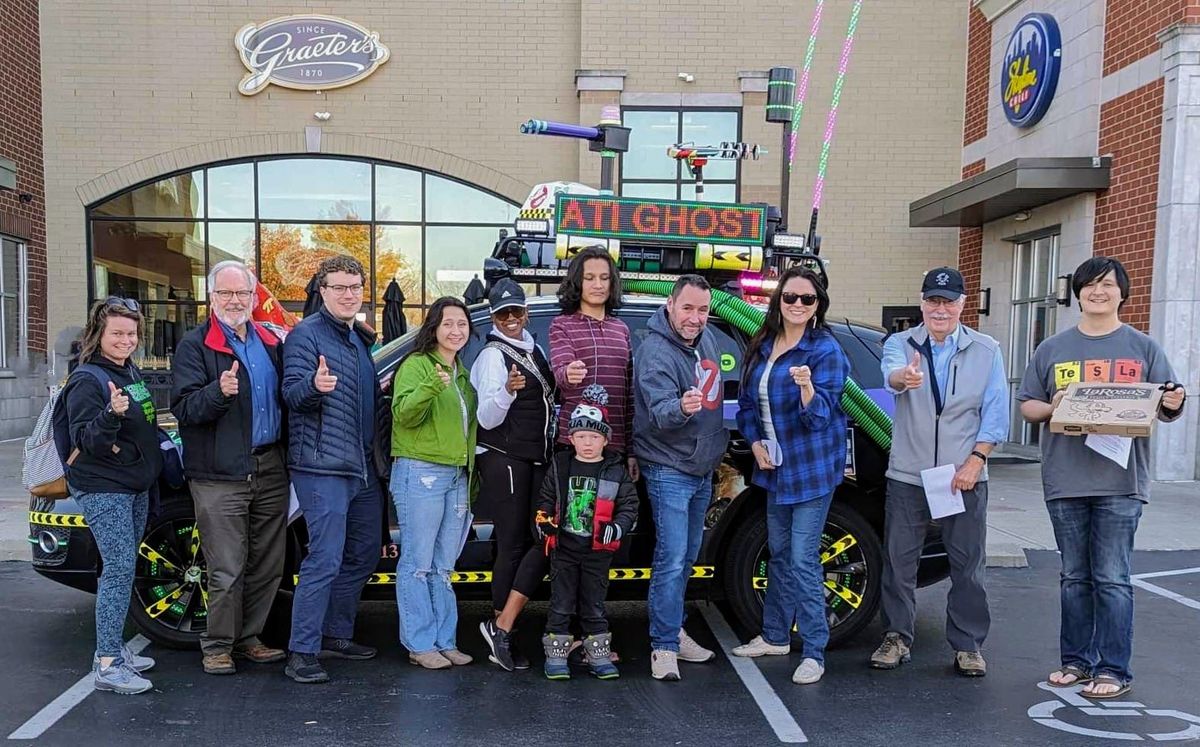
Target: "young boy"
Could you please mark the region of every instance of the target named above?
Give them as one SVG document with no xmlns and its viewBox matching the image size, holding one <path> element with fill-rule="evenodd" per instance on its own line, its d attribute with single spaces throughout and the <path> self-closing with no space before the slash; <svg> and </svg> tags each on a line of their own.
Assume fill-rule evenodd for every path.
<svg viewBox="0 0 1200 747">
<path fill-rule="evenodd" d="M 610 659 L 611 643 L 604 607 L 610 563 L 622 537 L 632 529 L 638 510 L 638 496 L 620 455 L 605 450 L 611 432 L 606 415 L 607 392 L 600 385 L 591 385 L 584 391 L 581 403 L 574 409 L 567 427 L 573 449 L 556 454 L 551 463 L 540 493 L 535 522 L 551 557 L 551 596 L 544 643 L 546 659 L 544 671 L 548 679 L 570 679 L 568 656 L 572 639 L 569 630 L 571 616 L 577 612 L 584 635 L 583 647 L 591 673 L 601 679 L 616 679 L 620 673 Z"/>
</svg>

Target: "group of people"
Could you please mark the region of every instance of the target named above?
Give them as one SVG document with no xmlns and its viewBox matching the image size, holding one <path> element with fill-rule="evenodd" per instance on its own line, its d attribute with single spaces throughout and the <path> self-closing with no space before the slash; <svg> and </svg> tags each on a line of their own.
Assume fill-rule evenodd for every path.
<svg viewBox="0 0 1200 747">
<path fill-rule="evenodd" d="M 685 632 L 684 590 L 701 544 L 716 471 L 727 451 L 720 352 L 707 326 L 713 293 L 703 276 L 680 276 L 634 357 L 629 329 L 614 313 L 622 301 L 618 269 L 606 249 L 591 246 L 576 254 L 558 291 L 562 313 L 551 323 L 548 355 L 530 335 L 524 291 L 511 280 L 499 280 L 489 292 L 492 329 L 470 369 L 460 354 L 474 334 L 469 309 L 456 297 L 435 300 L 394 375 L 381 380 L 371 358 L 374 333 L 358 320 L 367 273 L 355 259 L 343 255 L 322 261 L 317 276 L 323 305 L 282 339 L 250 318 L 256 281 L 248 267 L 232 260 L 215 265 L 208 278 L 210 317 L 181 341 L 174 358 L 171 409 L 177 420 L 208 573 L 208 627 L 201 640 L 203 671 L 233 675 L 240 663 L 286 662 L 285 674 L 301 684 L 329 680 L 319 657 L 370 660 L 378 651 L 353 639 L 358 599 L 379 558 L 385 512 L 381 476 L 386 474 L 400 533 L 396 588 L 400 640 L 413 664 L 439 670 L 473 662 L 456 641 L 458 610 L 450 575 L 467 538 L 477 496 L 494 520 L 493 614 L 479 625 L 491 662 L 508 671 L 531 667 L 512 637 L 525 605 L 548 574 L 552 592 L 543 641 L 545 677 L 566 680 L 575 655 L 601 680 L 620 676 L 604 608 L 610 562 L 639 515 L 637 481 L 644 479 L 656 536 L 648 601 L 652 677 L 679 681 L 679 662 L 706 662 L 716 656 Z M 951 567 L 946 631 L 959 674 L 986 674 L 981 648 L 990 624 L 983 576 L 988 454 L 1008 437 L 1008 385 L 997 342 L 959 322 L 966 291 L 959 272 L 941 267 L 926 274 L 922 291 L 923 324 L 887 340 L 881 367 L 897 405 L 887 491 L 883 617 L 886 634 L 870 665 L 891 670 L 909 659 L 913 639 L 917 566 L 930 518 L 920 471 L 952 463 L 966 511 L 939 520 Z M 839 402 L 850 364 L 824 320 L 831 301 L 820 274 L 798 265 L 782 273 L 742 365 L 737 423 L 754 454 L 753 484 L 764 490 L 770 562 L 761 634 L 731 652 L 739 656 L 787 655 L 796 629 L 804 647 L 792 681 L 806 685 L 822 678 L 829 635 L 820 552 L 822 528 L 845 467 L 847 421 Z M 152 659 L 133 653 L 120 638 L 151 489 L 162 467 L 153 404 L 132 358 L 144 322 L 136 301 L 110 297 L 91 308 L 78 367 L 63 392 L 72 443 L 80 452 L 67 467 L 68 485 L 96 539 L 103 565 L 96 605 L 95 687 L 123 693 L 144 692 Z M 1063 665 L 1049 677 L 1052 685 L 1089 684 L 1083 693 L 1105 698 L 1128 690 L 1132 600 L 1128 576 L 1132 538 L 1147 490 L 1147 447 L 1141 438 L 1123 470 L 1085 448 L 1079 439 L 1046 432 L 1042 438 L 1046 495 L 1063 559 Z M 1118 310 L 1129 294 L 1128 275 L 1116 260 L 1096 257 L 1076 270 L 1074 285 L 1084 321 L 1039 346 L 1018 393 L 1022 414 L 1033 423 L 1049 419 L 1070 361 L 1136 360 L 1136 381 L 1170 382 L 1174 375 L 1154 341 L 1119 321 Z M 259 640 L 284 570 L 289 484 L 306 521 L 307 545 L 294 595 L 288 650 L 271 648 Z M 1183 388 L 1166 385 L 1160 418 L 1171 421 L 1183 412 Z"/>
</svg>

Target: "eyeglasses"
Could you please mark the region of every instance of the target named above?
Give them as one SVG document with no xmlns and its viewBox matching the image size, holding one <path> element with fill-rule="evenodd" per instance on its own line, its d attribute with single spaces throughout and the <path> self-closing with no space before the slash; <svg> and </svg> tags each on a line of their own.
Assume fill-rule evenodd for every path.
<svg viewBox="0 0 1200 747">
<path fill-rule="evenodd" d="M 331 285 L 327 284 L 322 286 L 336 295 L 343 295 L 348 292 L 356 295 L 361 293 L 365 285 L 361 284 L 349 285 Z"/>
<path fill-rule="evenodd" d="M 791 292 L 782 292 L 781 299 L 784 304 L 793 305 L 798 301 L 805 306 L 811 306 L 816 304 L 819 297 L 815 294 L 799 294 Z"/>
<path fill-rule="evenodd" d="M 227 302 L 235 296 L 241 301 L 249 301 L 254 295 L 254 291 L 246 290 L 237 291 L 225 290 L 216 290 L 212 293 L 222 301 Z"/>
<path fill-rule="evenodd" d="M 527 310 L 523 307 L 511 306 L 494 311 L 493 316 L 500 320 L 511 318 L 520 318 L 525 316 Z"/>
<path fill-rule="evenodd" d="M 138 303 L 135 299 L 111 296 L 106 299 L 105 304 L 108 306 L 115 306 L 122 307 L 134 313 L 140 313 L 140 307 Z"/>
</svg>

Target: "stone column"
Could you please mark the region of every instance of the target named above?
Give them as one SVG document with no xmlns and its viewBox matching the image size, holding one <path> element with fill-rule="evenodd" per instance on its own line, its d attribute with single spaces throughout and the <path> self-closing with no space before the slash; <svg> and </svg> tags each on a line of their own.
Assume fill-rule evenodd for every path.
<svg viewBox="0 0 1200 747">
<path fill-rule="evenodd" d="M 1195 480 L 1200 478 L 1200 25 L 1179 25 L 1172 26 L 1161 34 L 1164 80 L 1163 120 L 1153 278 L 1151 296 L 1151 334 L 1164 348 L 1179 380 L 1190 393 L 1183 419 L 1160 430 L 1154 439 L 1152 476 L 1158 480 Z"/>
</svg>

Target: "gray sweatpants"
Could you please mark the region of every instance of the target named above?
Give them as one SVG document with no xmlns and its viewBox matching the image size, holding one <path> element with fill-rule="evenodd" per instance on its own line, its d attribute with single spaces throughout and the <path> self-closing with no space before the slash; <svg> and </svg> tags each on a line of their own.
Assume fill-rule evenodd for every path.
<svg viewBox="0 0 1200 747">
<path fill-rule="evenodd" d="M 947 641 L 955 651 L 979 651 L 990 628 L 990 615 L 984 582 L 986 533 L 987 481 L 980 481 L 973 490 L 962 492 L 966 512 L 938 519 L 950 566 L 951 588 L 948 594 L 946 632 Z M 916 609 L 915 594 L 918 565 L 931 518 L 923 487 L 888 479 L 885 531 L 885 566 L 882 577 L 881 612 L 885 631 L 899 633 L 909 644 L 913 641 Z"/>
</svg>

